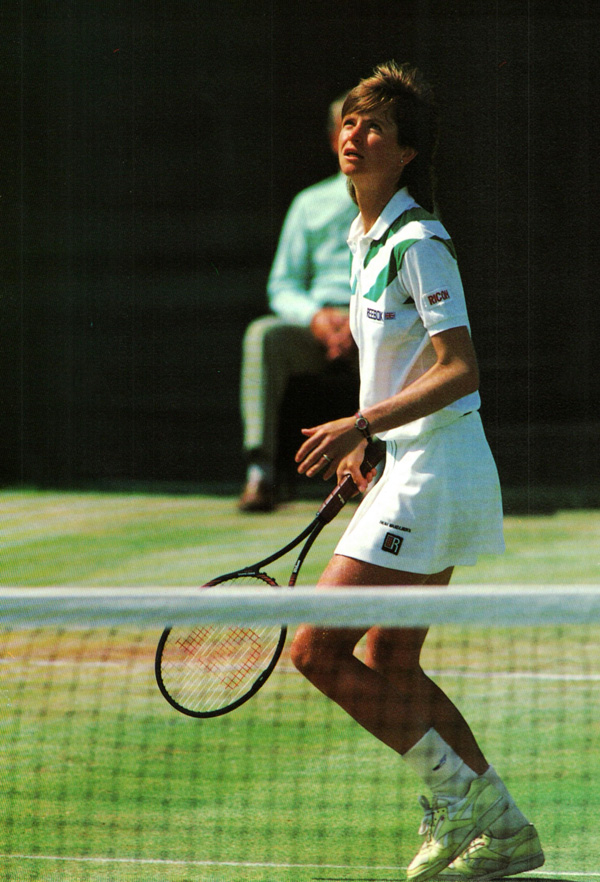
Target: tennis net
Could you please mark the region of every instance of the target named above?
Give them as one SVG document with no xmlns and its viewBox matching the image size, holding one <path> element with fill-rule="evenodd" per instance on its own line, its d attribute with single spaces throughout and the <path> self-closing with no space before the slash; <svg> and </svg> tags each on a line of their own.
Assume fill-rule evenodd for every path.
<svg viewBox="0 0 600 882">
<path fill-rule="evenodd" d="M 2 794 L 0 798 L 0 880 L 278 880 L 402 880 L 419 844 L 421 782 L 397 755 L 371 736 L 297 673 L 289 658 L 290 637 L 296 625 L 430 627 L 423 654 L 423 667 L 462 710 L 485 753 L 540 834 L 547 862 L 529 878 L 555 880 L 600 880 L 599 788 L 600 593 L 596 587 L 529 586 L 434 589 L 355 589 L 324 593 L 309 589 L 114 590 L 0 589 L 0 642 L 2 721 Z M 177 712 L 160 694 L 154 672 L 155 650 L 164 625 L 192 627 L 200 623 L 288 624 L 288 637 L 281 658 L 265 687 L 236 711 L 211 719 L 196 719 Z"/>
</svg>

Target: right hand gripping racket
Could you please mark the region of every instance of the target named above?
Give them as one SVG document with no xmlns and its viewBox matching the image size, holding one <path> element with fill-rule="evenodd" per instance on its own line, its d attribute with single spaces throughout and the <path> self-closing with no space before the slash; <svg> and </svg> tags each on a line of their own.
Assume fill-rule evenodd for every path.
<svg viewBox="0 0 600 882">
<path fill-rule="evenodd" d="M 260 626 L 254 627 L 207 624 L 189 628 L 165 628 L 158 643 L 155 659 L 155 674 L 160 691 L 167 701 L 180 712 L 193 717 L 204 718 L 222 715 L 240 706 L 262 687 L 274 669 L 284 645 L 287 631 L 285 626 Z M 304 559 L 323 527 L 330 522 L 357 491 L 354 480 L 348 475 L 338 484 L 321 505 L 313 521 L 292 541 L 270 556 L 250 566 L 216 577 L 204 585 L 204 589 L 224 584 L 241 586 L 258 585 L 277 586 L 277 582 L 262 569 L 305 541 L 293 567 L 288 586 L 294 586 Z M 385 447 L 381 442 L 367 445 L 361 470 L 366 476 L 384 457 Z"/>
</svg>

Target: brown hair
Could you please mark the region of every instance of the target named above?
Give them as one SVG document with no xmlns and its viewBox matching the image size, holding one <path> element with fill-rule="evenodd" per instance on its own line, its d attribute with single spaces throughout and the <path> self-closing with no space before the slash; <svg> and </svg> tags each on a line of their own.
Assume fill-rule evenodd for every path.
<svg viewBox="0 0 600 882">
<path fill-rule="evenodd" d="M 382 108 L 389 109 L 397 126 L 399 145 L 413 148 L 418 154 L 406 165 L 397 186 L 407 186 L 413 198 L 429 211 L 434 212 L 436 182 L 434 162 L 438 141 L 439 118 L 431 86 L 424 80 L 420 71 L 416 67 L 391 61 L 377 66 L 370 77 L 361 80 L 357 86 L 348 93 L 342 109 L 342 117 L 355 113 L 363 113 Z M 353 187 L 349 179 L 349 189 L 354 199 Z"/>
</svg>

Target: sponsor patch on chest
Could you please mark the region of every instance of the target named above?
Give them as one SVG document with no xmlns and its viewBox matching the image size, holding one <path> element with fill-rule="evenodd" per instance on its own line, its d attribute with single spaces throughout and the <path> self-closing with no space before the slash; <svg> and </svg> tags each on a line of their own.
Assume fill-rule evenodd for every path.
<svg viewBox="0 0 600 882">
<path fill-rule="evenodd" d="M 371 307 L 367 307 L 366 314 L 367 318 L 378 322 L 382 322 L 396 319 L 396 311 L 390 311 L 388 312 L 375 309 Z"/>
</svg>

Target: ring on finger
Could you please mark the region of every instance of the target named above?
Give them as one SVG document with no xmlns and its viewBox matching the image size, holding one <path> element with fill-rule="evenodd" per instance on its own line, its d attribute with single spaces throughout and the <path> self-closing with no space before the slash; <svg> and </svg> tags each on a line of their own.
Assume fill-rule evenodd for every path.
<svg viewBox="0 0 600 882">
<path fill-rule="evenodd" d="M 332 461 L 332 460 L 327 454 L 323 454 L 322 456 L 327 462 L 329 465 Z"/>
</svg>

